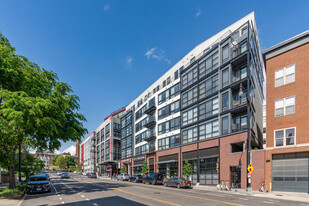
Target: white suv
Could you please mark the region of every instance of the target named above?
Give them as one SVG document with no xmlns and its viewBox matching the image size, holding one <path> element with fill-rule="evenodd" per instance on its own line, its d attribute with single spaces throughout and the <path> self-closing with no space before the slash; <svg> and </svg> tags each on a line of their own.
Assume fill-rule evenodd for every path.
<svg viewBox="0 0 309 206">
<path fill-rule="evenodd" d="M 128 181 L 129 179 L 129 175 L 125 173 L 122 173 L 118 175 L 117 178 L 118 181 L 121 180 L 123 181 L 126 180 Z"/>
</svg>

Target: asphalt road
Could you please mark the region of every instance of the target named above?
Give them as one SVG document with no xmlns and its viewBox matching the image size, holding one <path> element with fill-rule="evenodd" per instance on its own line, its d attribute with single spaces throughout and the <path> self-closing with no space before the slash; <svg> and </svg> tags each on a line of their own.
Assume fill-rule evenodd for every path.
<svg viewBox="0 0 309 206">
<path fill-rule="evenodd" d="M 55 174 L 57 173 L 51 173 L 52 193 L 34 194 L 26 195 L 24 200 L 21 205 L 24 206 L 33 206 L 37 205 L 42 206 L 53 205 L 84 206 L 96 206 L 100 205 L 107 206 L 142 206 L 146 205 L 155 206 L 165 206 L 195 205 L 193 206 L 208 205 L 212 206 L 221 205 L 239 206 L 246 205 L 259 206 L 263 205 L 270 206 L 274 205 L 287 206 L 304 206 L 304 203 L 275 199 L 231 194 L 212 191 L 201 191 L 190 189 L 180 189 L 169 187 L 167 188 L 161 185 L 146 185 L 139 183 L 120 182 L 108 180 L 96 179 L 88 179 L 87 177 L 80 175 L 70 174 L 71 178 L 69 179 L 62 179 Z"/>
</svg>

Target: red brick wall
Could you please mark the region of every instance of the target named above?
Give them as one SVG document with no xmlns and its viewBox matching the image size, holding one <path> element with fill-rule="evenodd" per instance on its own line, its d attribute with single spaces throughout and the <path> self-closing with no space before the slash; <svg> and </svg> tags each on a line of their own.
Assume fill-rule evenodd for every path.
<svg viewBox="0 0 309 206">
<path fill-rule="evenodd" d="M 246 149 L 247 132 L 237 134 L 233 135 L 224 137 L 220 139 L 220 181 L 224 180 L 224 181 L 228 180 L 231 187 L 231 176 L 230 167 L 233 166 L 237 166 L 241 165 L 241 189 L 246 189 L 247 183 L 247 153 L 245 149 L 244 152 L 236 153 L 231 153 L 231 143 L 244 142 Z"/>
<path fill-rule="evenodd" d="M 272 154 L 286 153 L 308 151 L 309 149 L 309 105 L 309 45 L 308 43 L 301 46 L 274 57 L 270 59 L 266 60 L 267 87 L 267 94 L 266 103 L 267 107 L 266 116 L 267 120 L 266 143 L 267 148 L 265 152 L 265 160 L 269 158 L 270 162 L 265 162 L 265 188 L 269 190 L 269 184 L 272 180 Z M 288 128 L 291 127 L 296 127 L 296 145 L 294 146 L 274 148 L 274 130 Z M 275 87 L 275 71 L 295 63 L 295 82 L 284 85 L 283 86 Z M 291 96 L 295 96 L 295 113 L 279 117 L 275 117 L 275 101 L 284 98 Z"/>
<path fill-rule="evenodd" d="M 264 158 L 264 150 L 252 150 L 252 165 L 254 169 L 251 175 L 251 184 L 252 190 L 258 190 L 261 188 L 262 184 L 264 181 L 264 167 L 265 163 Z"/>
</svg>

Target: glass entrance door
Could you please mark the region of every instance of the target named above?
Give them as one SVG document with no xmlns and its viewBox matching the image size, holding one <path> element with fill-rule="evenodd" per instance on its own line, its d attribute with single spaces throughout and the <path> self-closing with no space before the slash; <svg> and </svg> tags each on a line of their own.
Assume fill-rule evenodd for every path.
<svg viewBox="0 0 309 206">
<path fill-rule="evenodd" d="M 231 168 L 230 166 L 231 176 L 231 188 L 241 188 L 241 167 L 237 166 L 232 166 Z"/>
</svg>

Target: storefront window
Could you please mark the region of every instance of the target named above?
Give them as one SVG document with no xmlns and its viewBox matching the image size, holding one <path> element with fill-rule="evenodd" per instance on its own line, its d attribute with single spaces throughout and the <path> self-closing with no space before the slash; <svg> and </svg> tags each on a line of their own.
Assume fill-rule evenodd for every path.
<svg viewBox="0 0 309 206">
<path fill-rule="evenodd" d="M 159 164 L 159 173 L 162 174 L 163 174 L 164 178 L 170 178 L 174 176 L 178 176 L 178 162 L 172 162 L 170 163 L 165 163 Z"/>
<path fill-rule="evenodd" d="M 200 159 L 200 184 L 213 185 L 217 185 L 218 183 L 218 177 L 217 164 L 219 159 L 218 157 L 214 157 L 212 158 L 208 158 Z"/>
</svg>

